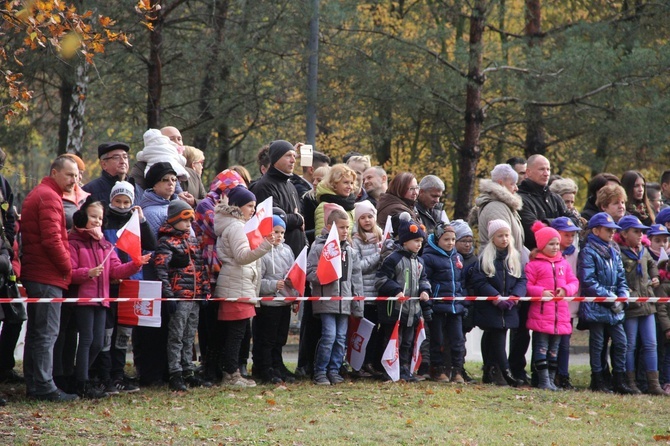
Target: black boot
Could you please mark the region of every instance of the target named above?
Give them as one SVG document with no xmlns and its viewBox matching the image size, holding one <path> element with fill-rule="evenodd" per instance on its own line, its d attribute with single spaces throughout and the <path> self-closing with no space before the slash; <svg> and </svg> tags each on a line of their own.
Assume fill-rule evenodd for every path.
<svg viewBox="0 0 670 446">
<path fill-rule="evenodd" d="M 482 371 L 482 383 L 487 384 L 489 384 L 493 382 L 490 373 L 490 366 L 484 365 L 483 364 Z"/>
<path fill-rule="evenodd" d="M 602 372 L 592 372 L 591 377 L 590 390 L 596 392 L 612 393 L 612 391 L 607 385 L 604 379 Z"/>
<path fill-rule="evenodd" d="M 184 372 L 182 376 L 185 383 L 190 387 L 203 387 L 208 388 L 212 387 L 212 383 L 198 376 L 192 371 L 187 371 L 189 372 Z"/>
<path fill-rule="evenodd" d="M 91 381 L 77 381 L 77 393 L 81 398 L 88 399 L 99 399 L 108 397 L 109 395 L 100 388 L 92 384 Z"/>
<path fill-rule="evenodd" d="M 558 374 L 555 379 L 555 385 L 559 388 L 566 390 L 575 390 L 575 388 L 572 384 L 569 375 L 564 375 Z"/>
<path fill-rule="evenodd" d="M 508 384 L 507 380 L 505 379 L 501 370 L 497 365 L 493 365 L 489 367 L 489 375 L 491 379 L 491 383 L 492 383 L 498 386 L 507 386 Z"/>
<path fill-rule="evenodd" d="M 183 379 L 182 372 L 175 372 L 170 375 L 169 380 L 169 386 L 171 390 L 175 391 L 184 392 L 188 390 L 185 384 Z"/>
<path fill-rule="evenodd" d="M 614 372 L 613 374 L 614 392 L 624 395 L 632 395 L 637 393 L 633 389 L 629 387 L 626 381 L 626 376 L 625 372 Z"/>
<path fill-rule="evenodd" d="M 512 373 L 510 369 L 505 369 L 502 373 L 502 375 L 507 384 L 513 387 L 518 387 L 522 386 L 529 381 L 526 380 L 520 379 L 515 378 Z"/>
</svg>

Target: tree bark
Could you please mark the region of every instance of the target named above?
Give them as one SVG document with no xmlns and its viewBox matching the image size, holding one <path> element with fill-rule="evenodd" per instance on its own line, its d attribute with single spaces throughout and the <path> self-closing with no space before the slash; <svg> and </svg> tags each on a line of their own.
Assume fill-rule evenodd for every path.
<svg viewBox="0 0 670 446">
<path fill-rule="evenodd" d="M 161 8 L 154 13 L 152 18 L 149 22 L 153 27 L 149 34 L 150 52 L 148 62 L 148 75 L 147 84 L 148 88 L 147 95 L 147 128 L 160 128 L 161 118 L 162 73 L 161 49 L 163 38 L 162 34 L 164 21 L 164 17 Z M 151 6 L 160 5 L 160 0 L 151 0 Z"/>
<path fill-rule="evenodd" d="M 459 171 L 458 188 L 455 202 L 454 219 L 466 219 L 469 213 L 473 197 L 477 165 L 481 155 L 480 140 L 481 126 L 484 120 L 484 116 L 481 105 L 482 88 L 485 81 L 482 71 L 482 60 L 483 56 L 482 39 L 486 20 L 487 4 L 486 0 L 475 0 L 470 19 L 469 46 L 469 65 L 467 77 L 468 81 L 466 89 L 465 127 L 463 144 L 459 151 Z"/>
<path fill-rule="evenodd" d="M 73 83 L 68 74 L 64 74 L 61 79 L 61 83 L 59 90 L 61 100 L 61 104 L 59 118 L 58 143 L 58 155 L 64 154 L 67 150 L 69 129 L 68 131 L 69 116 L 74 88 Z"/>
<path fill-rule="evenodd" d="M 72 91 L 68 117 L 68 130 L 66 150 L 81 156 L 83 147 L 83 137 L 85 121 L 84 119 L 86 107 L 86 103 L 89 81 L 89 74 L 88 76 L 89 65 L 83 58 L 75 68 L 75 78 L 74 87 Z"/>
<path fill-rule="evenodd" d="M 309 53 L 308 66 L 307 99 L 306 122 L 306 140 L 308 144 L 315 145 L 317 122 L 317 103 L 318 81 L 318 57 L 319 23 L 319 0 L 310 0 L 312 7 L 312 15 L 310 20 Z"/>
<path fill-rule="evenodd" d="M 543 107 L 529 104 L 525 106 L 526 122 L 526 127 L 525 154 L 528 157 L 534 154 L 545 154 L 547 149 L 546 132 L 543 117 Z M 528 59 L 532 58 L 531 52 L 533 47 L 541 45 L 541 0 L 525 0 L 525 32 L 529 49 Z M 529 91 L 536 91 L 539 81 L 531 78 L 527 83 Z"/>
</svg>

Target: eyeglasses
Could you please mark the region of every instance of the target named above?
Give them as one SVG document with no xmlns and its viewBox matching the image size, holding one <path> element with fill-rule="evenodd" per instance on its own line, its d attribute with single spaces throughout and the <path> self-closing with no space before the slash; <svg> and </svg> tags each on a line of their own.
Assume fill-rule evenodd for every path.
<svg viewBox="0 0 670 446">
<path fill-rule="evenodd" d="M 472 240 L 459 240 L 455 243 L 469 244 L 473 244 L 475 242 Z"/>
<path fill-rule="evenodd" d="M 163 178 L 159 181 L 166 183 L 170 182 L 171 183 L 175 183 L 179 180 L 175 177 L 166 177 L 168 178 Z"/>
<path fill-rule="evenodd" d="M 195 165 L 197 164 L 204 165 L 204 161 L 205 161 L 204 159 L 200 161 L 195 161 L 191 164 Z"/>
<path fill-rule="evenodd" d="M 417 186 L 415 187 L 411 187 L 410 186 L 409 191 L 415 191 L 415 192 L 420 190 L 421 189 Z"/>
<path fill-rule="evenodd" d="M 123 155 L 118 154 L 116 155 L 111 156 L 101 159 L 104 160 L 113 160 L 116 162 L 118 162 L 122 160 L 126 161 L 130 159 L 129 158 L 127 154 L 123 154 Z"/>
</svg>

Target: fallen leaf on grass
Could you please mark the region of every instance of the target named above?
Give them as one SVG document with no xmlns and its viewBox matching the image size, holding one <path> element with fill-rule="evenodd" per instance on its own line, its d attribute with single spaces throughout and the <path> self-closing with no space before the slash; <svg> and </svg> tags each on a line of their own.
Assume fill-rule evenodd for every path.
<svg viewBox="0 0 670 446">
<path fill-rule="evenodd" d="M 276 401 L 273 399 L 269 399 L 268 398 L 267 403 L 272 406 L 276 405 Z"/>
<path fill-rule="evenodd" d="M 36 418 L 42 418 L 42 413 L 38 411 L 31 414 Z"/>
<path fill-rule="evenodd" d="M 413 420 L 411 419 L 407 419 L 406 422 L 406 426 L 409 427 L 413 425 Z"/>
<path fill-rule="evenodd" d="M 128 425 L 123 425 L 121 429 L 124 432 L 131 432 L 132 430 L 132 428 Z"/>
<path fill-rule="evenodd" d="M 669 441 L 670 439 L 670 435 L 654 435 L 653 438 L 656 441 Z"/>
<path fill-rule="evenodd" d="M 310 420 L 309 423 L 310 424 L 317 424 L 318 422 L 318 420 L 312 419 L 314 420 Z"/>
<path fill-rule="evenodd" d="M 455 391 L 456 394 L 461 394 L 462 392 L 462 388 L 456 388 Z"/>
<path fill-rule="evenodd" d="M 428 395 L 433 395 L 434 393 L 434 391 L 433 390 L 429 388 L 428 390 L 427 388 L 425 393 Z"/>
<path fill-rule="evenodd" d="M 572 421 L 579 420 L 582 418 L 573 414 L 571 414 L 567 416 L 566 419 Z"/>
<path fill-rule="evenodd" d="M 597 412 L 591 411 L 587 411 L 587 414 L 594 416 L 597 416 L 598 415 Z"/>
</svg>

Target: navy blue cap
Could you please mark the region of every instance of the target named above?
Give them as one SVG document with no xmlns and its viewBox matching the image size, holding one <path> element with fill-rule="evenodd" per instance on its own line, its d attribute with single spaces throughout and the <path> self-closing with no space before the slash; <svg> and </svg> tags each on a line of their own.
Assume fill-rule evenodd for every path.
<svg viewBox="0 0 670 446">
<path fill-rule="evenodd" d="M 640 220 L 636 216 L 630 215 L 626 215 L 619 220 L 618 224 L 622 230 L 633 228 L 637 229 L 646 230 L 650 229 L 650 227 L 642 224 Z"/>
<path fill-rule="evenodd" d="M 650 229 L 647 233 L 647 236 L 663 235 L 670 236 L 670 232 L 668 230 L 664 225 L 660 224 L 655 224 L 651 225 Z"/>
<path fill-rule="evenodd" d="M 596 214 L 589 220 L 588 224 L 588 228 L 591 229 L 600 226 L 613 229 L 621 229 L 621 227 L 616 224 L 613 219 L 610 215 L 604 212 L 601 212 Z"/>
<path fill-rule="evenodd" d="M 655 219 L 655 222 L 661 224 L 665 225 L 665 223 L 670 222 L 670 206 L 669 208 L 665 208 L 661 210 L 658 214 Z"/>
<path fill-rule="evenodd" d="M 581 230 L 570 218 L 566 217 L 560 217 L 555 219 L 551 223 L 551 227 L 557 231 L 570 232 L 576 232 Z"/>
</svg>

